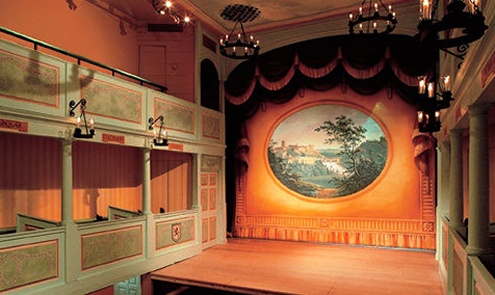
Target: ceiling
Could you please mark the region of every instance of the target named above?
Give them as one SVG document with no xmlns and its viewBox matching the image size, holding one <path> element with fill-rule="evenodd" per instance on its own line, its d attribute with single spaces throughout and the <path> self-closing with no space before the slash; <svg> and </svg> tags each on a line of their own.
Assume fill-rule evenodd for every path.
<svg viewBox="0 0 495 295">
<path fill-rule="evenodd" d="M 240 4 L 254 6 L 261 12 L 260 16 L 251 22 L 244 25 L 254 31 L 264 31 L 281 27 L 297 26 L 318 20 L 327 19 L 337 16 L 343 20 L 347 18 L 349 12 L 356 11 L 361 4 L 362 0 L 308 0 L 304 1 L 298 0 L 235 0 L 231 1 L 217 0 L 173 0 L 175 9 L 182 15 L 188 13 L 193 21 L 198 19 L 223 33 L 232 27 L 233 23 L 222 18 L 220 14 L 223 8 L 230 4 Z M 157 13 L 151 4 L 152 0 L 86 0 L 90 2 L 108 5 L 107 9 L 112 10 L 116 9 L 131 20 L 141 25 L 147 23 L 170 23 L 171 19 Z M 404 11 L 398 12 L 398 18 L 404 17 L 405 12 L 413 15 L 417 23 L 418 9 L 411 9 L 411 3 L 418 5 L 417 0 L 384 0 L 384 4 L 394 4 L 394 11 L 398 7 L 409 7 Z M 346 29 L 348 24 L 344 21 L 342 27 Z"/>
</svg>

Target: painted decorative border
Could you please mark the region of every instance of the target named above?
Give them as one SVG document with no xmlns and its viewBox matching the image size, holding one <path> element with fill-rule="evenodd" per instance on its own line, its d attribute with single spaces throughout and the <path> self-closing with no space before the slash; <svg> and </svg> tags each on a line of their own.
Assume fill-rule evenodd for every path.
<svg viewBox="0 0 495 295">
<path fill-rule="evenodd" d="M 0 72 L 0 95 L 15 99 L 52 107 L 59 108 L 60 90 L 60 68 L 43 62 L 4 51 L 0 49 L 0 64 L 2 64 Z M 41 54 L 34 53 L 39 56 Z"/>
<path fill-rule="evenodd" d="M 405 234 L 414 233 L 424 233 L 421 220 L 385 219 L 370 219 L 348 218 L 306 217 L 284 216 L 250 216 L 242 215 L 236 217 L 236 223 L 240 225 L 254 226 L 259 225 L 265 227 L 293 227 L 334 230 L 345 231 L 357 231 L 405 233 Z"/>
<path fill-rule="evenodd" d="M 218 156 L 202 155 L 201 158 L 201 171 L 203 171 L 216 172 L 221 171 L 222 165 L 222 157 Z"/>
<path fill-rule="evenodd" d="M 174 103 L 155 97 L 154 101 L 155 107 L 155 116 L 164 115 L 164 124 L 167 129 L 193 134 L 195 134 L 195 109 L 187 107 Z"/>
<path fill-rule="evenodd" d="M 236 225 L 236 236 L 243 238 L 282 240 L 298 241 L 322 243 L 332 243 L 347 244 L 368 245 L 394 247 L 424 249 L 435 249 L 436 243 L 436 239 L 434 234 L 409 233 L 351 231 L 339 230 L 328 230 L 309 228 L 295 228 L 255 225 L 251 226 L 247 225 Z"/>
<path fill-rule="evenodd" d="M 81 98 L 87 99 L 86 109 L 88 113 L 95 114 L 100 116 L 119 120 L 129 122 L 141 124 L 142 122 L 143 93 L 120 86 L 111 83 L 86 76 L 80 74 L 80 80 Z"/>
<path fill-rule="evenodd" d="M 4 291 L 31 284 L 58 278 L 58 239 L 44 242 L 26 245 L 3 249 L 0 249 L 0 293 Z"/>
<path fill-rule="evenodd" d="M 195 236 L 194 223 L 194 219 L 192 218 L 178 219 L 160 222 L 156 223 L 155 229 L 156 233 L 156 250 L 157 250 L 194 240 Z M 176 230 L 178 227 L 180 232 L 179 236 L 176 236 Z"/>
<path fill-rule="evenodd" d="M 85 270 L 114 262 L 133 257 L 138 256 L 143 254 L 142 243 L 143 236 L 142 229 L 142 225 L 125 228 L 83 235 L 81 237 L 81 266 L 82 270 Z"/>
<path fill-rule="evenodd" d="M 203 112 L 205 113 L 202 113 L 202 133 L 203 137 L 211 138 L 220 140 L 221 135 L 221 127 L 220 129 L 221 124 L 220 117 L 212 114 L 207 113 Z"/>
</svg>

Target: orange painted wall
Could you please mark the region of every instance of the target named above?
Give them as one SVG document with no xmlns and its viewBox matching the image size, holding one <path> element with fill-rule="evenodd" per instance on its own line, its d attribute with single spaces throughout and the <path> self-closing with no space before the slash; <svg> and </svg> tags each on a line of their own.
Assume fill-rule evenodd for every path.
<svg viewBox="0 0 495 295">
<path fill-rule="evenodd" d="M 414 148 L 411 141 L 416 117 L 414 109 L 395 96 L 391 99 L 387 99 L 387 94 L 384 90 L 375 97 L 361 97 L 348 90 L 345 94 L 339 89 L 323 93 L 317 93 L 306 90 L 304 98 L 297 97 L 282 105 L 266 104 L 266 112 L 260 111 L 248 121 L 247 125 L 251 146 L 249 154 L 249 165 L 246 188 L 245 211 L 246 215 L 264 215 L 346 217 L 393 219 L 420 219 L 419 180 L 419 173 L 415 166 L 413 159 Z M 268 141 L 273 131 L 280 119 L 302 106 L 309 106 L 323 103 L 332 103 L 352 106 L 372 116 L 382 127 L 387 137 L 388 145 L 388 158 L 384 170 L 377 180 L 364 190 L 350 196 L 333 199 L 319 200 L 302 196 L 285 188 L 276 180 L 269 167 L 267 156 Z"/>
<path fill-rule="evenodd" d="M 148 32 L 141 30 L 138 36 L 138 44 L 150 46 L 165 46 L 165 82 L 157 81 L 164 84 L 168 87 L 167 93 L 191 102 L 195 102 L 194 93 L 194 75 L 194 61 L 194 26 L 186 25 L 183 32 Z"/>
<path fill-rule="evenodd" d="M 118 17 L 110 15 L 102 9 L 92 4 L 88 1 L 74 1 L 78 7 L 72 11 L 66 1 L 52 0 L 37 1 L 27 0 L 18 0 L 14 1 L 0 0 L 0 25 L 7 28 L 53 45 L 68 51 L 116 68 L 136 74 L 137 70 L 137 32 L 131 29 L 128 24 L 124 23 L 126 30 L 126 35 L 120 34 L 120 21 Z"/>
<path fill-rule="evenodd" d="M 167 93 L 192 102 L 194 101 L 194 26 L 186 26 L 183 32 L 147 32 L 147 24 L 135 25 L 139 22 L 134 19 L 132 25 L 124 20 L 122 24 L 125 33 L 121 31 L 122 12 L 109 13 L 108 5 L 99 6 L 89 1 L 73 1 L 77 6 L 76 10 L 71 10 L 67 2 L 62 0 L 45 0 L 41 1 L 23 0 L 0 0 L 0 26 L 31 37 L 92 60 L 130 73 L 139 76 L 139 45 L 157 45 L 166 47 L 165 68 L 156 71 L 165 71 L 165 81 L 152 81 L 168 87 Z M 15 42 L 30 48 L 34 47 L 29 43 L 1 33 L 0 38 Z M 75 59 L 66 57 L 61 54 L 39 47 L 40 51 L 76 63 Z M 82 62 L 81 65 L 111 74 L 109 72 Z M 151 10 L 151 4 L 143 0 L 143 5 L 150 5 Z M 153 63 L 146 66 L 155 66 Z"/>
<path fill-rule="evenodd" d="M 142 154 L 140 149 L 116 145 L 101 144 L 79 141 L 73 143 L 73 220 L 95 218 L 96 214 L 103 216 L 108 216 L 108 207 L 109 205 L 133 211 L 142 210 Z"/>
<path fill-rule="evenodd" d="M 154 213 L 159 213 L 161 207 L 167 212 L 181 211 L 191 209 L 192 205 L 192 154 L 153 150 L 151 156 L 151 211 Z"/>
<path fill-rule="evenodd" d="M 13 133 L 0 132 L 0 228 L 15 227 L 16 223 L 16 212 L 55 221 L 61 221 L 61 159 L 61 142 L 57 139 L 25 135 Z"/>
</svg>

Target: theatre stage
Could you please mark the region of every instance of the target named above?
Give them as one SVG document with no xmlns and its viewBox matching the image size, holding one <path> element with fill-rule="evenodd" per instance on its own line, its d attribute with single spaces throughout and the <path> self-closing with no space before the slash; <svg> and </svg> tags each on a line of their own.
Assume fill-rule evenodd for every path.
<svg viewBox="0 0 495 295">
<path fill-rule="evenodd" d="M 151 278 L 157 281 L 170 282 L 190 286 L 198 286 L 238 293 L 251 294 L 357 295 L 443 295 L 437 263 L 433 252 L 371 247 L 342 245 L 328 245 L 292 242 L 240 239 L 229 239 L 227 244 L 215 246 L 192 258 L 153 272 Z M 180 290 L 187 290 L 186 286 Z"/>
</svg>

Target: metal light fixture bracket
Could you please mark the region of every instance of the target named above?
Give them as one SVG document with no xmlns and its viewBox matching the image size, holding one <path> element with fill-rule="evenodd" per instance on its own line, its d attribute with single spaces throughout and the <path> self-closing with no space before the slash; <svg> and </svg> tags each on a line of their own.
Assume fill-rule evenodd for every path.
<svg viewBox="0 0 495 295">
<path fill-rule="evenodd" d="M 168 139 L 163 135 L 165 130 L 164 125 L 164 119 L 163 115 L 161 115 L 155 119 L 152 117 L 149 118 L 148 123 L 150 124 L 148 128 L 151 131 L 155 130 L 154 129 L 154 124 L 158 121 L 160 121 L 160 125 L 159 130 L 154 139 L 153 140 L 153 144 L 157 146 L 168 146 Z"/>
<path fill-rule="evenodd" d="M 69 103 L 69 115 L 72 117 L 76 115 L 74 111 L 79 105 L 80 107 L 81 114 L 77 121 L 78 122 L 73 134 L 73 137 L 78 138 L 82 138 L 89 139 L 94 137 L 95 133 L 93 120 L 91 119 L 88 127 L 88 122 L 86 118 L 85 110 L 86 106 L 86 100 L 83 98 L 76 103 L 73 99 Z M 84 128 L 84 133 L 78 124 L 82 123 Z M 80 118 L 82 118 L 82 122 L 80 122 Z"/>
</svg>

